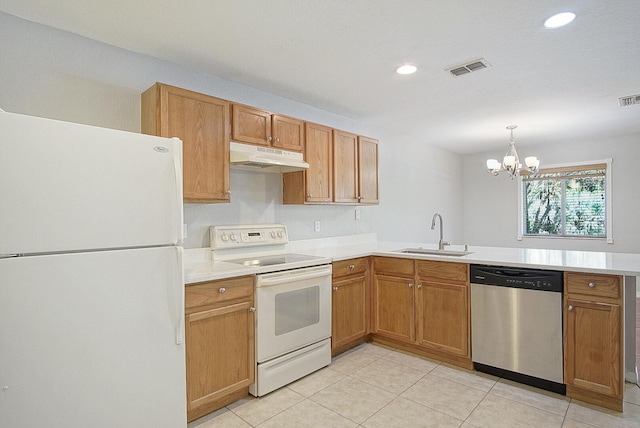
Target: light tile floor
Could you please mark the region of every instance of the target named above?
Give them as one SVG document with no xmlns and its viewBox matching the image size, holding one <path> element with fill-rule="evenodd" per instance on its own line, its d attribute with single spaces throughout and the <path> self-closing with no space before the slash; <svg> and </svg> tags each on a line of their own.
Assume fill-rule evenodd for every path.
<svg viewBox="0 0 640 428">
<path fill-rule="evenodd" d="M 418 357 L 373 344 L 364 344 L 334 358 L 330 366 L 263 397 L 243 399 L 189 424 L 189 428 L 306 427 L 363 427 L 367 428 L 454 427 L 470 428 L 475 427 L 565 427 L 569 428 L 590 427 L 640 427 L 640 388 L 634 384 L 626 384 L 624 410 L 621 414 L 559 395 L 481 373 L 466 370 L 437 361 Z"/>
</svg>

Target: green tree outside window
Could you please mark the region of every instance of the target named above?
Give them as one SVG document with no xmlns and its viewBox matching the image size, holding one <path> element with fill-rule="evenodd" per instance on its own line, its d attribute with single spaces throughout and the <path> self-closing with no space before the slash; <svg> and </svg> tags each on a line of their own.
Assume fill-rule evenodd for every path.
<svg viewBox="0 0 640 428">
<path fill-rule="evenodd" d="M 541 170 L 536 174 L 523 174 L 522 178 L 524 187 L 524 235 L 540 235 L 574 237 L 579 236 L 606 237 L 606 164 L 598 164 L 576 167 L 556 168 Z"/>
</svg>

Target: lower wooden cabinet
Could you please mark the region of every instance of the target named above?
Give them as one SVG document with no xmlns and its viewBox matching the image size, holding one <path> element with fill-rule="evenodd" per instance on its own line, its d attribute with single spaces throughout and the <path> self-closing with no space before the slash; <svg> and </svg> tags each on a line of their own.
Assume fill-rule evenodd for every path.
<svg viewBox="0 0 640 428">
<path fill-rule="evenodd" d="M 374 257 L 373 267 L 373 328 L 374 340 L 393 345 L 406 344 L 406 349 L 469 368 L 472 367 L 470 351 L 470 284 L 467 264 L 435 261 L 417 261 L 409 259 Z"/>
<path fill-rule="evenodd" d="M 332 297 L 332 355 L 338 354 L 365 341 L 369 332 L 369 306 L 370 299 L 369 292 L 369 262 L 367 257 L 333 262 Z"/>
<path fill-rule="evenodd" d="M 382 257 L 373 257 L 373 305 L 374 309 L 373 318 L 373 333 L 379 337 L 383 337 L 407 343 L 415 343 L 415 322 L 414 275 L 415 269 L 413 260 Z"/>
<path fill-rule="evenodd" d="M 417 294 L 417 328 L 416 341 L 420 346 L 441 352 L 470 359 L 470 300 L 469 269 L 467 264 L 432 261 L 417 261 L 417 268 L 418 281 L 416 286 Z"/>
<path fill-rule="evenodd" d="M 575 273 L 565 273 L 564 315 L 565 319 L 564 344 L 564 375 L 567 388 L 567 396 L 621 411 L 624 385 L 623 350 L 623 336 L 622 295 L 623 280 L 621 276 Z"/>
<path fill-rule="evenodd" d="M 253 276 L 246 276 L 225 280 L 213 281 L 187 285 L 185 291 L 186 322 L 185 326 L 186 346 L 187 420 L 191 421 L 209 413 L 248 395 L 248 388 L 254 381 L 254 318 L 253 295 Z"/>
</svg>

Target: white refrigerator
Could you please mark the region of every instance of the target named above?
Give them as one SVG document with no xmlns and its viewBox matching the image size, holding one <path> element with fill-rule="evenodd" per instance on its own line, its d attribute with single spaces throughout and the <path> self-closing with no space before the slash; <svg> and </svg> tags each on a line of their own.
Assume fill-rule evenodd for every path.
<svg viewBox="0 0 640 428">
<path fill-rule="evenodd" d="M 186 399 L 184 331 L 184 289 L 182 269 L 182 141 L 9 113 L 0 111 L 0 428 L 47 427 L 186 427 Z"/>
</svg>

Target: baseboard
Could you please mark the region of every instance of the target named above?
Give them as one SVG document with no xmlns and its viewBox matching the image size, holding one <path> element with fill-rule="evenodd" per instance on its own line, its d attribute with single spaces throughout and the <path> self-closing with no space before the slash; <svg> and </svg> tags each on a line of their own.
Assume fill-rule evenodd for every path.
<svg viewBox="0 0 640 428">
<path fill-rule="evenodd" d="M 571 385 L 567 385 L 566 393 L 567 397 L 579 400 L 600 406 L 620 412 L 623 412 L 623 401 L 622 397 L 616 398 L 575 387 Z"/>
<path fill-rule="evenodd" d="M 637 368 L 636 366 L 636 370 L 632 372 L 633 371 L 625 371 L 625 381 L 630 383 L 634 383 L 638 384 L 639 382 L 638 374 L 637 372 Z"/>
</svg>

